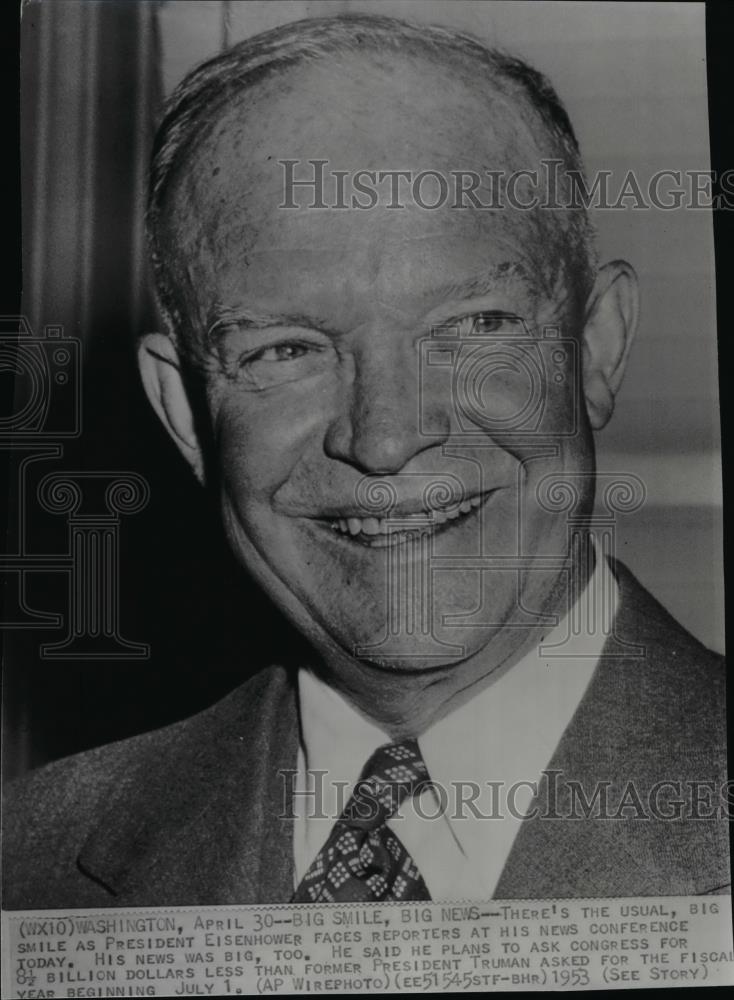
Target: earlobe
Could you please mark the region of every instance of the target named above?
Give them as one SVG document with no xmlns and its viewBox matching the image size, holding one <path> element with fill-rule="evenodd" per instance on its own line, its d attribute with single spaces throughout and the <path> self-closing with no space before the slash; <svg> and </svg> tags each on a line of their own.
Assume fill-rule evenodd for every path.
<svg viewBox="0 0 734 1000">
<path fill-rule="evenodd" d="M 159 418 L 186 459 L 200 482 L 204 484 L 204 467 L 202 451 L 195 428 L 194 417 L 181 372 L 179 354 L 171 337 L 158 333 L 150 333 L 141 337 L 138 346 L 138 361 L 142 382 L 149 400 Z"/>
<path fill-rule="evenodd" d="M 583 388 L 589 420 L 593 429 L 598 430 L 604 427 L 613 413 L 615 397 L 621 384 L 639 320 L 639 288 L 636 274 L 632 266 L 623 261 L 614 261 L 600 268 L 588 302 L 583 333 Z"/>
</svg>

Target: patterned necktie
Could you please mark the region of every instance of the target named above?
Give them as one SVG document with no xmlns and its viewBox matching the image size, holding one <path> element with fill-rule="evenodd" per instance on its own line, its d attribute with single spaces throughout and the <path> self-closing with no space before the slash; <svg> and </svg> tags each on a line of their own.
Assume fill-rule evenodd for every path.
<svg viewBox="0 0 734 1000">
<path fill-rule="evenodd" d="M 428 780 L 427 770 L 415 739 L 380 747 L 368 761 L 350 799 L 328 838 L 295 892 L 292 902 L 320 902 L 429 900 L 430 894 L 414 862 L 399 839 L 386 825 L 388 819 L 395 814 L 406 797 L 414 795 Z"/>
</svg>

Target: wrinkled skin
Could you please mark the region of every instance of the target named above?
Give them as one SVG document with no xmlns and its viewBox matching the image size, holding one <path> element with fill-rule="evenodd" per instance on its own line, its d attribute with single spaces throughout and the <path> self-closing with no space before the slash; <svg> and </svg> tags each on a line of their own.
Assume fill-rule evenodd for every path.
<svg viewBox="0 0 734 1000">
<path fill-rule="evenodd" d="M 582 313 L 575 305 L 579 289 L 563 257 L 566 221 L 559 213 L 461 210 L 454 207 L 388 209 L 384 198 L 373 210 L 309 210 L 310 190 L 296 191 L 297 209 L 283 210 L 283 159 L 329 159 L 329 169 L 487 170 L 534 167 L 544 152 L 544 132 L 529 111 L 501 91 L 419 62 L 377 66 L 368 58 L 299 67 L 231 104 L 184 164 L 170 195 L 163 238 L 187 321 L 183 336 L 203 381 L 212 448 L 225 529 L 236 555 L 320 652 L 319 669 L 365 713 L 395 734 L 415 734 L 512 665 L 567 608 L 567 572 L 585 576 L 568 551 L 567 513 L 538 502 L 545 476 L 571 474 L 580 485 L 578 513 L 593 504 L 594 428 L 602 427 L 611 413 L 636 315 L 635 274 L 621 262 L 602 269 Z M 378 480 L 393 490 L 400 510 L 426 510 L 426 489 L 448 480 L 453 499 L 481 496 L 482 504 L 416 544 L 372 547 L 334 528 L 333 520 L 371 513 L 360 504 L 365 484 Z M 481 334 L 480 373 L 486 373 L 499 345 L 510 343 L 542 373 L 537 424 L 521 436 L 506 433 L 528 398 L 528 381 L 518 366 L 494 367 L 479 393 L 482 413 L 468 407 L 454 376 L 469 347 L 449 365 L 427 363 L 431 331 L 448 325 L 459 340 Z M 193 467 L 203 479 L 206 460 L 180 379 L 183 352 L 160 334 L 142 345 L 143 377 L 154 404 Z M 390 553 L 402 568 L 430 569 L 431 594 L 412 585 L 411 598 L 425 621 L 417 633 L 402 615 L 387 646 Z M 546 324 L 559 326 L 567 347 L 557 361 L 541 342 Z M 481 573 L 468 557 L 495 557 L 493 567 Z"/>
</svg>

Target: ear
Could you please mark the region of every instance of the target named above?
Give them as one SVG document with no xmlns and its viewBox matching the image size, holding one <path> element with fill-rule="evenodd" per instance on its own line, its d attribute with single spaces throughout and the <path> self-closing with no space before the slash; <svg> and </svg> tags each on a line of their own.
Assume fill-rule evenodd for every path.
<svg viewBox="0 0 734 1000">
<path fill-rule="evenodd" d="M 172 338 L 160 333 L 150 333 L 141 337 L 138 346 L 138 360 L 141 377 L 147 396 L 158 416 L 194 472 L 199 482 L 204 483 L 204 467 L 202 451 L 195 429 L 193 412 L 185 389 L 178 352 Z"/>
<path fill-rule="evenodd" d="M 638 324 L 639 312 L 639 288 L 636 274 L 632 266 L 623 261 L 612 261 L 600 269 L 587 304 L 586 318 L 582 335 L 583 349 L 583 388 L 589 420 L 593 429 L 598 430 L 604 427 L 613 413 L 615 396 L 621 384 L 630 350 Z"/>
</svg>

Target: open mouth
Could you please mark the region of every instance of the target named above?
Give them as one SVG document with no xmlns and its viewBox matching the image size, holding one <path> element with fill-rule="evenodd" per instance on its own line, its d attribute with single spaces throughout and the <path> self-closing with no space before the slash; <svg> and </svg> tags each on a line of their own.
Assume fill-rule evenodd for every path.
<svg viewBox="0 0 734 1000">
<path fill-rule="evenodd" d="M 494 490 L 490 491 L 450 505 L 423 510 L 416 513 L 395 513 L 385 517 L 347 517 L 333 518 L 323 521 L 332 531 L 341 536 L 347 541 L 370 547 L 383 547 L 393 544 L 401 544 L 425 534 L 435 534 L 465 520 L 484 504 Z"/>
</svg>

